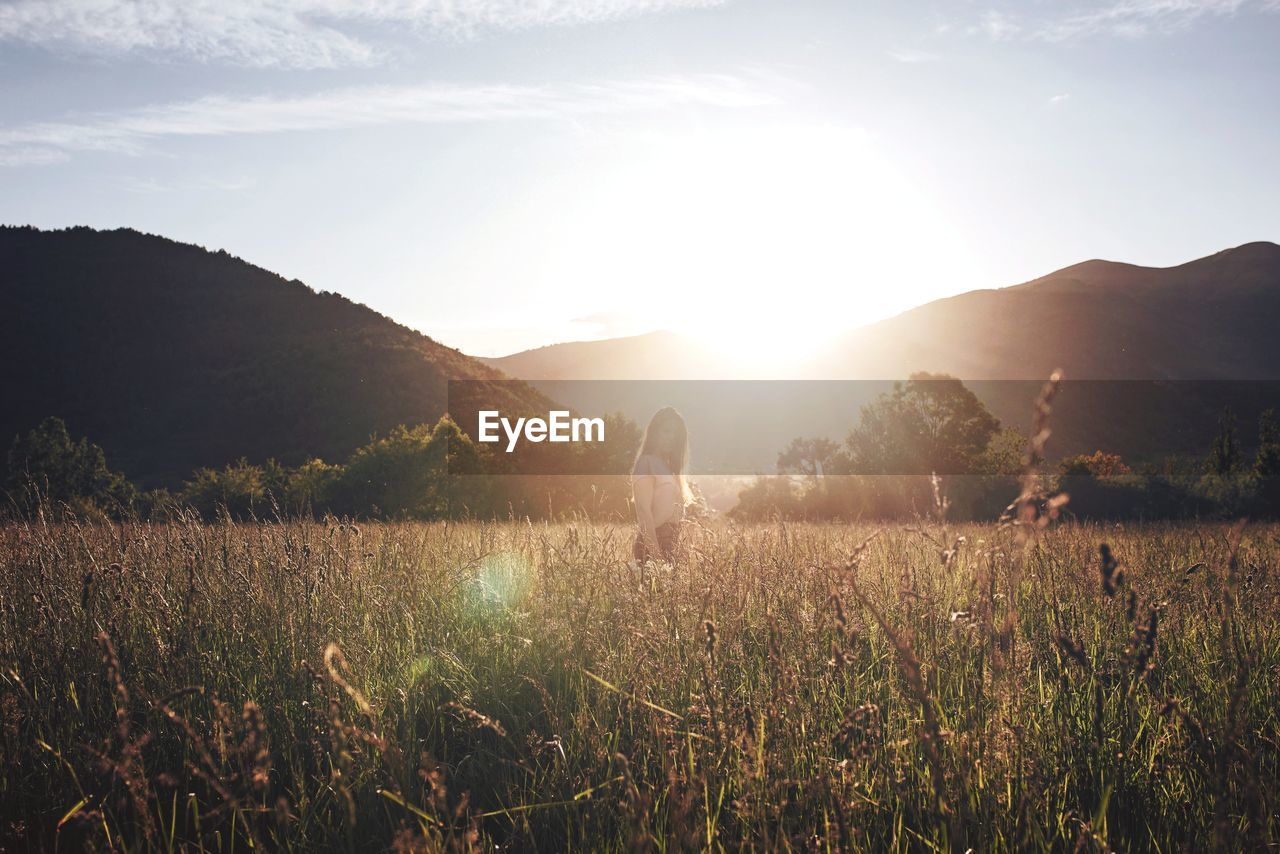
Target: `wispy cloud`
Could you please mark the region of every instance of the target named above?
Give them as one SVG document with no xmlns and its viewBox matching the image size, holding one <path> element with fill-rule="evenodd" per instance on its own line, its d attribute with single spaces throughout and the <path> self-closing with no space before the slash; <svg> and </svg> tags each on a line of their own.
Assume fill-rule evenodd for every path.
<svg viewBox="0 0 1280 854">
<path fill-rule="evenodd" d="M 252 179 L 246 178 L 223 179 L 211 178 L 195 178 L 178 181 L 161 181 L 151 178 L 134 179 L 122 183 L 122 189 L 128 192 L 145 195 L 175 192 L 237 192 L 253 188 L 255 183 Z"/>
<path fill-rule="evenodd" d="M 1049 22 L 1038 29 L 1037 34 L 1049 40 L 1061 40 L 1080 35 L 1099 33 L 1126 36 L 1140 36 L 1152 33 L 1166 33 L 1186 28 L 1204 18 L 1232 16 L 1244 11 L 1280 11 L 1280 3 L 1275 0 L 1121 0 Z"/>
<path fill-rule="evenodd" d="M 988 10 L 982 16 L 977 26 L 972 29 L 982 32 L 994 40 L 1001 40 L 1013 37 L 1021 31 L 1021 26 L 1013 21 L 1009 16 L 998 10 Z"/>
<path fill-rule="evenodd" d="M 163 58 L 186 58 L 262 67 L 274 66 L 308 68 L 372 63 L 385 54 L 387 41 L 370 32 L 380 25 L 392 25 L 396 31 L 464 39 L 488 32 L 606 21 L 658 12 L 721 5 L 728 0 L 387 0 L 0 0 L 0 40 L 100 54 L 129 54 Z"/>
<path fill-rule="evenodd" d="M 77 152 L 143 153 L 153 143 L 168 138 L 316 131 L 389 124 L 458 123 L 583 117 L 693 107 L 732 108 L 762 106 L 776 102 L 779 96 L 759 79 L 735 74 L 651 77 L 594 84 L 520 85 L 461 85 L 441 84 L 347 87 L 296 97 L 207 97 L 116 113 L 93 114 L 75 120 L 32 123 L 0 129 L 0 165 L 35 165 L 62 160 Z"/>
<path fill-rule="evenodd" d="M 1280 0 L 1104 0 L 1104 2 L 1055 4 L 1048 7 L 1056 10 L 1053 15 L 1011 14 L 999 9 L 989 9 L 970 30 L 983 33 L 996 40 L 1021 37 L 1050 41 L 1062 41 L 1090 35 L 1133 37 L 1170 33 L 1185 29 L 1204 19 L 1229 17 L 1247 13 L 1280 13 Z"/>
<path fill-rule="evenodd" d="M 1070 93 L 1060 93 L 1050 96 L 1047 100 L 1047 104 L 1051 106 L 1059 105 L 1069 100 L 1071 96 Z"/>
</svg>

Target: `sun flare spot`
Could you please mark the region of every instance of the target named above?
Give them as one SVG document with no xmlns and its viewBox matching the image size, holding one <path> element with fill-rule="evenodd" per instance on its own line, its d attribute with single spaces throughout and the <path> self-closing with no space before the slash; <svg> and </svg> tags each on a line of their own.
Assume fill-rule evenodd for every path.
<svg viewBox="0 0 1280 854">
<path fill-rule="evenodd" d="M 623 167 L 611 167 L 581 200 L 572 217 L 578 227 L 575 265 L 587 276 L 608 269 L 613 283 L 630 295 L 629 308 L 652 328 L 665 328 L 691 335 L 747 364 L 794 361 L 837 333 L 893 314 L 945 292 L 956 281 L 956 263 L 968 255 L 952 222 L 931 196 L 863 131 L 829 126 L 754 126 L 650 136 Z"/>
</svg>

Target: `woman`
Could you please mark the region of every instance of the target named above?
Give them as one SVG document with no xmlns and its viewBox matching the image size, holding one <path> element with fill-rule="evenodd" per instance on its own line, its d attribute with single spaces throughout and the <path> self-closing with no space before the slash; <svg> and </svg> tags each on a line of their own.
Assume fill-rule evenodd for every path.
<svg viewBox="0 0 1280 854">
<path fill-rule="evenodd" d="M 678 547 L 680 525 L 689 496 L 684 474 L 688 456 L 688 441 L 686 424 L 677 410 L 668 406 L 655 413 L 646 429 L 632 473 L 632 486 L 638 532 L 633 550 L 636 560 L 641 563 L 651 560 L 673 561 Z"/>
</svg>

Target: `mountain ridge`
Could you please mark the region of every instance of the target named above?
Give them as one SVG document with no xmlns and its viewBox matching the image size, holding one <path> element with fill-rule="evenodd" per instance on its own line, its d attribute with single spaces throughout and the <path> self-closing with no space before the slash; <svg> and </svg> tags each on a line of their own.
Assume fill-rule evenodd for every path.
<svg viewBox="0 0 1280 854">
<path fill-rule="evenodd" d="M 101 231 L 85 227 L 56 230 L 0 226 L 0 358 L 9 366 L 0 382 L 0 437 L 5 443 L 51 414 L 64 418 L 75 435 L 86 435 L 104 447 L 111 463 L 145 486 L 177 486 L 198 467 L 222 465 L 243 456 L 259 463 L 272 456 L 289 465 L 315 457 L 337 462 L 375 434 L 385 434 L 397 425 L 435 421 L 449 409 L 449 380 L 470 380 L 466 392 L 490 395 L 514 408 L 543 407 L 546 399 L 527 385 L 511 383 L 498 371 L 344 296 L 312 289 L 231 255 L 129 229 Z"/>
<path fill-rule="evenodd" d="M 612 407 L 625 398 L 624 389 L 573 385 L 574 379 L 754 380 L 758 379 L 864 381 L 904 380 L 918 372 L 950 374 L 968 382 L 1003 423 L 1026 428 L 1036 387 L 1058 368 L 1069 380 L 1057 410 L 1053 454 L 1088 453 L 1100 448 L 1138 457 L 1197 453 L 1208 444 L 1222 407 L 1231 406 L 1243 416 L 1242 436 L 1262 406 L 1280 404 L 1270 383 L 1280 380 L 1280 338 L 1272 329 L 1280 315 L 1280 245 L 1256 241 L 1163 269 L 1094 259 L 1016 285 L 971 291 L 933 301 L 836 337 L 814 355 L 765 374 L 735 374 L 692 357 L 675 340 L 639 337 L 543 348 L 536 363 L 519 352 L 488 363 L 554 393 L 558 399 L 587 410 L 607 399 Z M 798 398 L 800 383 L 775 393 L 762 385 L 743 392 L 767 408 L 769 394 L 799 411 L 751 446 L 744 439 L 740 452 L 760 466 L 771 460 L 787 437 L 820 435 L 840 439 L 852 425 L 871 385 L 832 387 L 843 398 L 839 407 L 813 396 Z M 718 423 L 703 394 L 686 394 L 687 417 L 707 425 Z M 682 393 L 675 386 L 656 390 L 626 413 L 642 420 L 655 395 Z M 663 352 L 652 356 L 643 348 L 660 339 Z M 608 360 L 601 355 L 621 346 L 625 357 Z M 713 389 L 722 402 L 734 398 L 729 389 Z M 649 364 L 660 365 L 659 378 L 648 372 Z M 716 445 L 729 441 L 717 432 Z"/>
<path fill-rule="evenodd" d="M 1109 308 L 1129 311 L 1120 321 L 1136 328 L 1144 310 L 1165 312 L 1153 320 L 1170 328 L 1174 338 L 1195 337 L 1205 330 L 1182 329 L 1197 320 L 1198 306 L 1170 312 L 1162 303 L 1172 297 L 1187 299 L 1186 289 L 1214 281 L 1233 285 L 1228 289 L 1201 289 L 1197 295 L 1216 305 L 1225 297 L 1255 296 L 1280 310 L 1280 245 L 1266 241 L 1254 241 L 1169 267 L 1151 267 L 1099 259 L 1080 262 L 1018 284 L 969 291 L 925 303 L 886 319 L 842 333 L 784 379 L 898 379 L 918 370 L 953 373 L 964 379 L 1040 379 L 1060 365 L 1047 359 L 1001 373 L 1009 358 L 994 353 L 977 359 L 992 340 L 990 324 L 962 344 L 936 327 L 944 320 L 963 330 L 975 328 L 945 315 L 1010 313 L 1030 296 L 1043 302 L 1035 321 L 1053 321 L 1060 338 L 1065 338 L 1069 310 L 1080 312 L 1076 323 L 1106 320 Z M 721 367 L 695 351 L 696 340 L 663 329 L 641 335 L 584 342 L 567 342 L 482 360 L 508 374 L 531 380 L 589 378 L 635 379 L 652 378 L 635 372 L 651 361 L 665 368 L 669 363 L 697 369 Z M 1209 373 L 1186 371 L 1186 364 L 1155 359 L 1145 368 L 1129 360 L 1093 359 L 1068 375 L 1088 379 L 1247 379 L 1280 378 L 1275 363 L 1236 356 Z M 680 354 L 624 353 L 628 372 L 614 371 L 594 357 L 609 349 L 652 344 L 658 332 L 666 334 L 661 346 L 682 348 Z M 667 379 L 712 379 L 735 378 L 685 371 Z M 843 372 L 835 363 L 856 362 L 872 368 Z M 554 364 L 554 373 L 540 376 L 531 369 Z M 1103 297 L 1131 304 L 1101 305 L 1095 302 Z M 1240 311 L 1244 320 L 1257 321 L 1257 311 Z M 1048 296 L 1083 304 L 1054 305 Z M 1112 289 L 1121 277 L 1128 287 L 1115 293 Z M 592 359 L 575 357 L 573 350 L 592 353 Z M 1137 299 L 1154 303 L 1132 305 Z"/>
</svg>

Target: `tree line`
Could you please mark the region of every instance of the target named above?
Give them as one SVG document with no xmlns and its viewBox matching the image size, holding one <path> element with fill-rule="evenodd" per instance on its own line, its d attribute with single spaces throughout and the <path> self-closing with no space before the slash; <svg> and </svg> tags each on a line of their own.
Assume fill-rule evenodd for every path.
<svg viewBox="0 0 1280 854">
<path fill-rule="evenodd" d="M 1030 465 L 1049 489 L 1068 493 L 1070 513 L 1087 518 L 1176 518 L 1248 515 L 1266 517 L 1280 516 L 1280 424 L 1273 409 L 1260 417 L 1255 453 L 1250 458 L 1239 436 L 1236 418 L 1230 410 L 1223 411 L 1212 444 L 1203 458 L 1169 457 L 1132 464 L 1105 450 L 1063 458 L 1051 467 L 1044 459 L 1027 459 L 1029 438 L 1017 428 L 1002 425 L 961 381 L 950 376 L 918 373 L 861 409 L 858 422 L 842 442 L 824 437 L 797 437 L 777 456 L 777 476 L 760 476 L 742 492 L 732 515 L 742 519 L 896 519 L 933 514 L 938 500 L 934 475 L 940 476 L 952 519 L 994 519 L 1018 491 L 1018 479 Z"/>
<path fill-rule="evenodd" d="M 1262 414 L 1252 455 L 1245 449 L 1234 414 L 1224 411 L 1204 458 L 1173 457 L 1133 464 L 1104 449 L 1059 460 L 1027 459 L 1028 436 L 1000 422 L 958 378 L 921 372 L 861 409 L 858 421 L 842 442 L 822 437 L 795 438 L 777 457 L 777 475 L 760 476 L 742 490 L 731 515 L 740 519 L 897 519 L 934 514 L 942 497 L 952 519 L 991 519 L 1000 516 L 1028 465 L 1044 479 L 1048 488 L 1070 494 L 1069 512 L 1087 518 L 1169 518 L 1280 515 L 1280 423 L 1273 409 Z M 434 423 L 400 427 L 359 447 L 342 464 L 313 459 L 291 468 L 271 459 L 260 465 L 242 459 L 218 468 L 200 468 L 177 490 L 140 490 L 119 472 L 109 469 L 103 449 L 84 438 L 74 440 L 63 420 L 54 416 L 14 440 L 7 453 L 4 486 L 9 512 L 28 516 L 42 509 L 84 517 L 161 519 L 185 513 L 238 519 L 329 515 L 365 519 L 550 518 L 579 515 L 595 518 L 630 518 L 628 472 L 642 433 L 636 424 L 619 413 L 607 416 L 604 443 L 527 446 L 512 456 L 477 443 L 447 414 Z"/>
<path fill-rule="evenodd" d="M 179 490 L 140 490 L 119 472 L 109 469 L 103 449 L 84 438 L 74 441 L 63 419 L 50 417 L 12 442 L 7 457 L 4 484 L 9 512 L 28 516 L 40 511 L 94 518 L 164 518 L 194 512 L 207 519 L 225 516 L 240 520 L 315 515 L 388 520 L 560 516 L 582 513 L 597 518 L 628 513 L 628 475 L 641 432 L 635 423 L 618 414 L 606 415 L 605 442 L 556 447 L 554 469 L 538 455 L 550 456 L 550 450 L 536 445 L 514 458 L 477 443 L 446 414 L 433 425 L 401 426 L 360 446 L 342 464 L 313 459 L 291 468 L 271 459 L 260 465 L 242 459 L 218 468 L 199 468 Z"/>
</svg>

